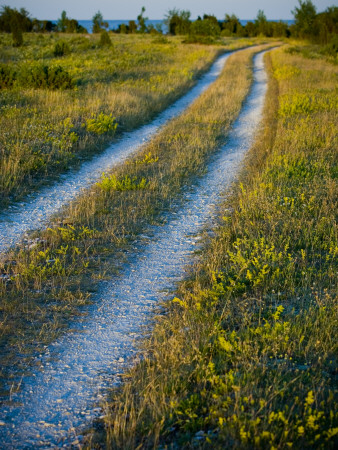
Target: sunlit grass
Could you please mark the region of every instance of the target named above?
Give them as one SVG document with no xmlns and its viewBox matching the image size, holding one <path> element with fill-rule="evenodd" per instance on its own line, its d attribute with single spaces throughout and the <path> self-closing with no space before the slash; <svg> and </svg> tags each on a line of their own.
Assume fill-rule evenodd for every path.
<svg viewBox="0 0 338 450">
<path fill-rule="evenodd" d="M 334 107 L 282 109 L 283 99 L 306 95 L 314 95 L 319 104 L 326 104 L 327 92 L 334 90 L 337 68 L 320 60 L 310 60 L 278 49 L 269 57 L 271 74 L 263 127 L 242 171 L 241 180 L 226 203 L 215 237 L 205 243 L 202 260 L 188 280 L 181 285 L 173 301 L 166 304 L 166 314 L 159 317 L 150 338 L 145 342 L 142 362 L 127 374 L 120 390 L 115 390 L 107 406 L 102 435 L 95 437 L 109 448 L 334 448 L 338 428 L 335 377 L 337 366 L 337 232 L 336 223 L 337 197 L 337 111 Z"/>
<path fill-rule="evenodd" d="M 116 274 L 124 259 L 124 251 L 129 248 L 140 233 L 144 233 L 150 224 L 161 223 L 163 212 L 176 202 L 185 186 L 193 181 L 195 177 L 204 174 L 209 157 L 223 143 L 231 124 L 238 114 L 251 82 L 251 57 L 260 48 L 254 48 L 230 56 L 220 78 L 181 116 L 173 120 L 136 155 L 109 173 L 103 174 L 101 180 L 64 210 L 62 215 L 53 218 L 53 227 L 30 236 L 24 245 L 7 253 L 0 266 L 6 278 L 0 285 L 2 316 L 2 345 L 7 341 L 7 355 L 2 361 L 3 372 L 9 373 L 11 365 L 19 366 L 23 347 L 30 355 L 62 332 L 70 315 L 77 314 L 95 288 L 98 280 Z M 53 327 L 53 333 L 48 333 L 49 325 Z"/>
<path fill-rule="evenodd" d="M 114 116 L 117 134 L 144 124 L 192 87 L 199 75 L 205 71 L 218 54 L 224 51 L 251 45 L 262 40 L 230 39 L 217 46 L 181 45 L 181 39 L 168 37 L 163 41 L 150 36 L 112 35 L 113 46 L 104 48 L 98 45 L 98 37 L 93 35 L 74 36 L 70 35 L 44 35 L 26 34 L 23 47 L 12 48 L 10 35 L 2 34 L 0 48 L 0 63 L 19 74 L 24 73 L 25 84 L 17 82 L 10 88 L 0 89 L 0 205 L 5 206 L 12 200 L 19 198 L 69 167 L 103 149 L 113 138 L 115 129 L 102 127 L 100 133 L 87 126 L 95 117 Z M 39 78 L 39 67 L 60 67 L 71 77 L 73 89 L 34 88 L 27 85 L 27 75 L 34 71 Z M 55 45 L 61 41 L 68 45 L 70 52 L 60 57 L 55 56 Z M 65 122 L 72 125 L 65 128 Z"/>
<path fill-rule="evenodd" d="M 55 43 L 59 38 L 52 35 L 27 35 L 23 48 L 12 49 L 9 38 L 4 34 L 2 42 L 2 59 L 8 66 L 19 72 L 40 63 L 60 66 L 68 72 L 74 81 L 76 88 L 62 90 L 32 89 L 14 84 L 13 88 L 0 90 L 1 117 L 0 121 L 1 169 L 0 198 L 4 205 L 11 198 L 22 195 L 31 187 L 37 186 L 49 175 L 62 171 L 77 159 L 99 150 L 112 139 L 112 127 L 93 128 L 93 117 L 115 117 L 119 133 L 136 127 L 146 122 L 192 86 L 197 76 L 208 67 L 220 49 L 192 46 L 186 47 L 168 39 L 168 44 L 155 44 L 151 38 L 129 37 L 115 38 L 113 47 L 107 49 L 97 48 L 97 36 L 79 37 L 63 36 L 71 48 L 71 54 L 55 58 L 53 52 Z"/>
</svg>

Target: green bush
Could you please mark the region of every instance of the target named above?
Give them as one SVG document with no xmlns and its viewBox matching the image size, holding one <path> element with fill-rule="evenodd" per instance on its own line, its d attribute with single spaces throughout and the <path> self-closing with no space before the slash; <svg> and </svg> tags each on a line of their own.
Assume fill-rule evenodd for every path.
<svg viewBox="0 0 338 450">
<path fill-rule="evenodd" d="M 52 66 L 48 68 L 48 82 L 47 84 L 49 89 L 70 89 L 74 87 L 74 82 L 68 72 L 60 66 Z"/>
<path fill-rule="evenodd" d="M 216 43 L 216 40 L 211 36 L 191 35 L 190 35 L 182 42 L 185 44 L 196 44 L 211 45 Z"/>
<path fill-rule="evenodd" d="M 220 35 L 220 28 L 217 22 L 208 18 L 201 20 L 197 20 L 191 24 L 189 34 L 193 36 L 211 36 L 215 37 Z"/>
<path fill-rule="evenodd" d="M 0 89 L 12 87 L 16 79 L 16 74 L 15 70 L 7 65 L 3 64 L 0 64 Z"/>
<path fill-rule="evenodd" d="M 55 44 L 53 52 L 54 56 L 57 57 L 63 56 L 68 54 L 72 52 L 68 43 L 64 41 L 59 41 L 55 43 Z"/>
<path fill-rule="evenodd" d="M 107 31 L 105 31 L 105 30 L 101 32 L 99 44 L 101 46 L 111 46 L 112 44 L 112 43 Z"/>
<path fill-rule="evenodd" d="M 338 51 L 338 35 L 335 35 L 327 45 L 323 47 L 322 53 L 329 56 L 336 57 L 337 57 Z"/>
<path fill-rule="evenodd" d="M 49 66 L 42 64 L 38 64 L 34 65 L 27 65 L 22 67 L 19 73 L 19 84 L 26 87 L 34 88 L 57 89 L 68 89 L 74 87 L 74 83 L 71 77 L 67 71 L 60 66 Z"/>
</svg>

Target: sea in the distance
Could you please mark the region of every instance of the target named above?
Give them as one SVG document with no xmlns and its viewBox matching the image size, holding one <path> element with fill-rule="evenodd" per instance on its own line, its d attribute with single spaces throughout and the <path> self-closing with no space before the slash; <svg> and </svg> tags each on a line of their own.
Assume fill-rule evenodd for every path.
<svg viewBox="0 0 338 450">
<path fill-rule="evenodd" d="M 130 20 L 103 20 L 108 23 L 108 29 L 111 30 L 115 30 L 122 24 L 128 25 L 129 21 Z M 162 32 L 165 33 L 167 32 L 167 28 L 163 20 L 147 20 L 147 25 L 151 24 L 156 28 L 161 25 Z M 92 20 L 78 20 L 78 23 L 86 29 L 90 34 L 92 31 Z M 282 21 L 290 25 L 294 23 L 294 20 L 284 20 Z M 241 23 L 244 27 L 249 20 L 240 20 Z M 52 20 L 53 24 L 57 22 L 57 20 Z M 132 19 L 135 20 L 136 23 L 136 19 Z"/>
</svg>

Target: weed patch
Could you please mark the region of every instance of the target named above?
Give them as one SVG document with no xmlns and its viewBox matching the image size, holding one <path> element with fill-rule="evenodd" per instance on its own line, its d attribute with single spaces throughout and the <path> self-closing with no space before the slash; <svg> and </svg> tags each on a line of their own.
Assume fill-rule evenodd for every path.
<svg viewBox="0 0 338 450">
<path fill-rule="evenodd" d="M 140 181 L 135 177 L 132 178 L 126 174 L 123 178 L 119 179 L 114 175 L 107 176 L 103 174 L 102 180 L 98 185 L 102 190 L 107 192 L 112 191 L 124 191 L 144 189 L 146 188 L 148 183 L 144 177 Z"/>
<path fill-rule="evenodd" d="M 87 119 L 86 124 L 82 125 L 86 128 L 86 131 L 100 135 L 107 133 L 114 133 L 118 125 L 115 121 L 115 117 L 112 117 L 112 114 L 107 115 L 102 112 L 96 116 L 93 114 L 91 119 Z"/>
</svg>

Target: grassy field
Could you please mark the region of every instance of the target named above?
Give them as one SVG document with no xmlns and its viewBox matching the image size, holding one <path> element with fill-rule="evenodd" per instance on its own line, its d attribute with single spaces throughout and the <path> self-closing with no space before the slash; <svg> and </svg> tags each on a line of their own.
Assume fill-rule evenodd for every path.
<svg viewBox="0 0 338 450">
<path fill-rule="evenodd" d="M 182 283 L 176 297 L 165 305 L 167 314 L 159 316 L 151 336 L 143 345 L 143 361 L 128 373 L 121 388 L 112 392 L 105 417 L 90 447 L 99 447 L 132 449 L 139 448 L 333 448 L 337 442 L 337 340 L 337 230 L 336 226 L 337 196 L 337 101 L 336 93 L 337 67 L 319 59 L 309 59 L 284 47 L 267 56 L 267 63 L 270 68 L 270 81 L 262 130 L 249 154 L 238 184 L 224 205 L 215 237 L 206 242 L 200 259 L 189 279 Z"/>
<path fill-rule="evenodd" d="M 112 37 L 112 46 L 100 46 L 99 37 L 94 35 L 60 35 L 55 33 L 48 35 L 26 34 L 23 47 L 12 48 L 10 35 L 1 34 L 0 56 L 0 206 L 6 206 L 10 201 L 18 199 L 42 184 L 47 183 L 59 173 L 104 148 L 117 135 L 147 122 L 191 87 L 199 75 L 206 70 L 217 55 L 226 50 L 253 44 L 253 40 L 242 39 L 225 41 L 223 46 L 182 45 L 180 38 L 122 35 Z"/>
<path fill-rule="evenodd" d="M 164 219 L 161 215 L 180 194 L 186 184 L 193 182 L 194 178 L 204 173 L 208 158 L 223 142 L 231 124 L 238 114 L 251 82 L 251 59 L 253 54 L 265 47 L 257 47 L 231 55 L 219 80 L 190 107 L 185 114 L 171 122 L 136 156 L 110 173 L 103 175 L 101 181 L 63 211 L 63 216 L 54 217 L 54 226 L 31 237 L 23 248 L 9 252 L 0 264 L 1 271 L 9 277 L 9 282 L 0 284 L 1 324 L 1 357 L 2 375 L 6 380 L 10 369 L 14 388 L 19 375 L 29 366 L 31 355 L 42 350 L 46 344 L 54 339 L 68 327 L 69 318 L 81 312 L 83 307 L 90 300 L 90 294 L 101 279 L 116 274 L 124 260 L 124 252 L 130 248 L 139 234 L 144 232 L 150 224 L 159 223 Z"/>
</svg>

